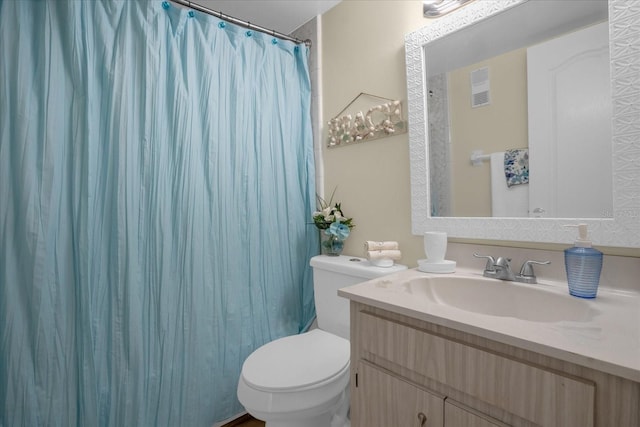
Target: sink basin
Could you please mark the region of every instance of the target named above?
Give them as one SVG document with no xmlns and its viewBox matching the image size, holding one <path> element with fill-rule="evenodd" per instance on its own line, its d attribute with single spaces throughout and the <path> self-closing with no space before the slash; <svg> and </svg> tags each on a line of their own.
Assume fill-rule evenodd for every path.
<svg viewBox="0 0 640 427">
<path fill-rule="evenodd" d="M 436 276 L 413 278 L 403 285 L 404 290 L 415 298 L 424 298 L 427 303 L 447 306 L 462 310 L 491 316 L 508 317 L 537 322 L 558 322 L 562 321 L 579 322 L 588 322 L 594 317 L 595 311 L 587 301 L 577 299 L 568 295 L 544 289 L 541 285 L 532 285 L 501 281 L 482 277 Z"/>
</svg>

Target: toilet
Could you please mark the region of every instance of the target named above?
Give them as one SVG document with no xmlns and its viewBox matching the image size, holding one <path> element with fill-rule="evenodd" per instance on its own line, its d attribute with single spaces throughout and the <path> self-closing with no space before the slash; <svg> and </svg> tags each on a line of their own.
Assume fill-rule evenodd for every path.
<svg viewBox="0 0 640 427">
<path fill-rule="evenodd" d="M 314 290 L 318 328 L 302 334 L 284 337 L 270 342 L 255 350 L 244 362 L 239 381 L 237 394 L 240 402 L 251 416 L 266 422 L 266 427 L 348 427 L 350 362 L 349 323 L 349 301 L 337 295 L 337 289 L 407 269 L 406 265 L 396 265 L 386 268 L 373 266 L 365 259 L 356 257 L 319 255 L 312 258 L 310 263 L 313 268 Z"/>
</svg>

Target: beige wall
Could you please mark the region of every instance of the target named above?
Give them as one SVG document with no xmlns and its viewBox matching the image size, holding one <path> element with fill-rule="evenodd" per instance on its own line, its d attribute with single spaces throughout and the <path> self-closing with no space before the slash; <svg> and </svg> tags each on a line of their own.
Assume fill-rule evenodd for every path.
<svg viewBox="0 0 640 427">
<path fill-rule="evenodd" d="M 422 17 L 422 1 L 368 1 L 344 0 L 322 16 L 322 44 L 323 116 L 326 121 L 335 116 L 361 92 L 383 97 L 402 100 L 406 118 L 406 82 L 404 52 L 404 34 L 412 30 L 420 28 L 428 21 Z M 342 202 L 345 215 L 353 217 L 356 225 L 345 245 L 345 254 L 362 256 L 364 240 L 398 240 L 403 254 L 403 263 L 415 266 L 417 259 L 423 258 L 422 239 L 411 234 L 410 207 L 410 186 L 408 138 L 405 134 L 352 145 L 324 150 L 325 193 L 328 198 L 337 185 L 334 201 Z M 323 140 L 326 140 L 326 128 L 323 132 Z"/>
<path fill-rule="evenodd" d="M 492 217 L 489 161 L 477 166 L 473 166 L 470 161 L 471 151 L 481 149 L 486 154 L 512 148 L 528 147 L 527 124 L 527 108 L 526 49 L 519 49 L 478 63 L 449 72 L 449 90 L 450 128 L 453 172 L 452 177 L 452 208 L 453 216 L 468 217 Z M 490 85 L 490 104 L 482 107 L 471 108 L 471 96 L 470 73 L 474 70 L 485 66 L 489 67 Z"/>
<path fill-rule="evenodd" d="M 427 25 L 430 21 L 422 17 L 422 2 L 418 0 L 374 1 L 344 0 L 321 17 L 322 81 L 322 111 L 325 121 L 335 116 L 354 98 L 361 92 L 403 100 L 406 114 L 406 77 L 404 54 L 404 35 Z M 344 254 L 363 256 L 362 244 L 366 240 L 398 240 L 403 254 L 402 263 L 414 268 L 418 259 L 424 258 L 422 238 L 411 234 L 411 212 L 408 137 L 406 133 L 401 135 L 323 151 L 324 169 L 324 184 L 327 197 L 337 185 L 335 200 L 341 202 L 345 213 L 354 218 L 356 226 L 346 243 Z M 567 245 L 535 245 L 512 242 L 492 242 L 495 244 L 520 247 L 539 247 L 558 250 Z M 640 257 L 640 249 L 619 249 L 609 252 Z M 322 134 L 326 140 L 326 129 Z"/>
</svg>

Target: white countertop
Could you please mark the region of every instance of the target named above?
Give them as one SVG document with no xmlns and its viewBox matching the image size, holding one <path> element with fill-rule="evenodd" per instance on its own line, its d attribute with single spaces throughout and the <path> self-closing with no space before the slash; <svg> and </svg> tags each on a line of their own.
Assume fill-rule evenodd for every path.
<svg viewBox="0 0 640 427">
<path fill-rule="evenodd" d="M 529 321 L 511 317 L 496 316 L 472 312 L 441 304 L 431 303 L 423 298 L 415 298 L 402 288 L 409 279 L 428 276 L 451 276 L 425 273 L 412 269 L 344 288 L 337 291 L 340 296 L 399 314 L 422 320 L 563 360 L 635 381 L 640 383 L 640 293 L 599 288 L 597 298 L 590 300 L 578 299 L 591 307 L 595 314 L 590 320 L 578 322 L 569 321 L 547 322 Z M 565 298 L 568 294 L 567 285 L 559 282 L 543 282 L 538 284 L 512 284 L 518 286 L 539 287 L 541 292 L 557 293 L 559 298 Z M 458 269 L 454 276 L 482 277 L 481 272 Z"/>
</svg>

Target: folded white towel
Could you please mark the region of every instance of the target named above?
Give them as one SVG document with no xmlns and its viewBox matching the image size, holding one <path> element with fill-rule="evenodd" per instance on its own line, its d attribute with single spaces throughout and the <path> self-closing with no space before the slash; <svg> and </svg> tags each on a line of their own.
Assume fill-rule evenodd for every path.
<svg viewBox="0 0 640 427">
<path fill-rule="evenodd" d="M 397 260 L 401 259 L 401 250 L 375 250 L 373 251 L 366 251 L 366 257 L 370 260 L 389 259 L 393 260 Z"/>
<path fill-rule="evenodd" d="M 399 249 L 399 244 L 395 241 L 366 241 L 364 245 L 365 251 L 382 250 L 395 250 Z"/>
</svg>

